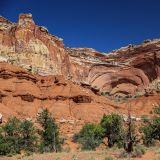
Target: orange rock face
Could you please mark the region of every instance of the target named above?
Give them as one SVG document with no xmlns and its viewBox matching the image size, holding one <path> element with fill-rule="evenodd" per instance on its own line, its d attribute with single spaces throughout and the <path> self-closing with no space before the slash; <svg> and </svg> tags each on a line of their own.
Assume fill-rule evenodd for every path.
<svg viewBox="0 0 160 160">
<path fill-rule="evenodd" d="M 96 95 L 90 90 L 77 85 L 72 82 L 68 80 L 64 80 L 63 76 L 46 76 L 46 77 L 32 74 L 19 67 L 4 62 L 0 62 L 0 112 L 3 116 L 4 123 L 10 116 L 15 116 L 19 118 L 31 118 L 35 123 L 37 114 L 42 108 L 48 108 L 49 110 L 56 119 L 61 129 L 62 134 L 69 137 L 79 130 L 84 123 L 89 122 L 97 122 L 100 120 L 104 113 L 108 114 L 110 112 L 115 110 L 109 103 L 105 97 L 101 97 Z"/>
<path fill-rule="evenodd" d="M 77 60 L 80 64 L 79 66 L 77 63 L 76 67 L 70 67 L 74 69 L 74 73 L 77 73 L 75 78 L 83 83 L 83 80 L 94 88 L 96 88 L 100 93 L 107 94 L 114 96 L 120 95 L 124 96 L 125 95 L 132 95 L 148 86 L 152 82 L 160 77 L 160 40 L 155 40 L 147 43 L 144 43 L 141 45 L 123 48 L 113 52 L 106 55 L 98 54 L 93 50 L 77 49 L 68 49 L 72 60 L 72 66 Z M 78 75 L 78 70 L 80 70 L 80 75 Z M 72 58 L 74 56 L 77 58 Z"/>
<path fill-rule="evenodd" d="M 14 116 L 21 118 L 31 118 L 35 123 L 37 113 L 43 108 L 48 108 L 49 110 L 55 118 L 61 129 L 62 134 L 66 136 L 67 139 L 70 139 L 73 134 L 79 131 L 80 128 L 87 122 L 99 122 L 103 115 L 104 114 L 108 114 L 112 112 L 117 112 L 123 115 L 127 115 L 128 111 L 128 102 L 118 103 L 107 98 L 102 96 L 95 95 L 90 89 L 82 87 L 74 83 L 69 80 L 65 80 L 62 76 L 45 76 L 34 75 L 30 73 L 19 67 L 9 64 L 5 62 L 1 62 L 0 65 L 0 112 L 3 116 L 5 122 L 9 117 Z M 149 96 L 145 96 L 135 100 L 131 101 L 132 111 L 132 115 L 138 117 L 149 114 L 153 107 L 160 102 L 159 93 Z"/>
<path fill-rule="evenodd" d="M 93 49 L 85 48 L 65 48 L 62 39 L 51 35 L 45 27 L 41 27 L 36 25 L 33 20 L 31 14 L 22 14 L 19 16 L 19 20 L 17 24 L 9 22 L 9 21 L 2 17 L 0 17 L 0 55 L 8 61 L 27 69 L 30 67 L 33 73 L 37 73 L 43 75 L 63 75 L 67 79 L 71 79 L 77 83 L 83 83 L 91 85 L 92 88 L 96 88 L 99 92 L 99 93 L 108 94 L 112 96 L 123 95 L 121 96 L 127 95 L 134 94 L 138 91 L 146 87 L 151 82 L 159 77 L 160 77 L 160 40 L 149 41 L 137 46 L 130 46 L 120 49 L 108 54 L 103 54 L 98 52 Z"/>
<path fill-rule="evenodd" d="M 133 96 L 140 92 L 144 92 L 140 98 L 136 98 L 131 102 L 132 108 L 132 114 L 139 117 L 150 112 L 155 104 L 160 103 L 160 93 L 156 92 L 146 92 L 148 86 L 160 78 L 160 40 L 147 41 L 140 45 L 134 46 L 130 45 L 107 54 L 98 52 L 90 48 L 66 48 L 63 43 L 62 39 L 51 35 L 45 27 L 37 26 L 34 22 L 31 14 L 20 14 L 18 23 L 13 23 L 0 16 L 0 112 L 3 116 L 5 120 L 11 116 L 16 116 L 22 118 L 31 118 L 35 121 L 37 112 L 42 108 L 47 107 L 55 117 L 60 126 L 62 133 L 69 138 L 80 129 L 83 124 L 87 122 L 98 122 L 102 117 L 104 113 L 116 112 L 127 115 L 128 102 L 117 103 L 113 100 L 116 96 L 120 97 Z M 160 90 L 160 86 L 157 85 L 157 91 Z"/>
</svg>

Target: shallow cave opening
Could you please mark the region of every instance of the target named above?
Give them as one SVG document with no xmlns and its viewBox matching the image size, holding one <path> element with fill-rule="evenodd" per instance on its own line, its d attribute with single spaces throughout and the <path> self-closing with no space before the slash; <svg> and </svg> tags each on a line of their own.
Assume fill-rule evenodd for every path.
<svg viewBox="0 0 160 160">
<path fill-rule="evenodd" d="M 91 103 L 92 100 L 91 97 L 84 95 L 78 95 L 80 96 L 75 96 L 71 98 L 73 101 L 73 102 L 78 103 Z"/>
<path fill-rule="evenodd" d="M 6 95 L 0 94 L 0 103 L 2 103 L 3 97 L 6 97 Z"/>
<path fill-rule="evenodd" d="M 23 101 L 33 102 L 35 98 L 33 95 L 27 94 L 26 95 L 22 95 L 20 96 Z"/>
</svg>

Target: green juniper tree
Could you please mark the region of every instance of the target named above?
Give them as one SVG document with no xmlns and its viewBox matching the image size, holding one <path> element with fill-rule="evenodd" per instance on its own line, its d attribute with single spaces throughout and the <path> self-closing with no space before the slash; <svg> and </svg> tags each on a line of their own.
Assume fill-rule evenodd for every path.
<svg viewBox="0 0 160 160">
<path fill-rule="evenodd" d="M 21 124 L 20 120 L 15 117 L 11 118 L 10 118 L 7 123 L 3 126 L 4 135 L 3 140 L 4 138 L 5 145 L 9 147 L 8 154 L 15 154 L 20 153 L 20 122 Z"/>
<path fill-rule="evenodd" d="M 40 130 L 40 134 L 42 137 L 42 141 L 40 147 L 40 151 L 43 152 L 56 152 L 60 150 L 61 148 L 61 140 L 59 136 L 59 130 L 57 124 L 55 123 L 55 119 L 51 116 L 47 109 L 44 109 L 40 114 L 39 112 L 38 118 L 37 118 L 42 128 L 41 132 Z"/>
<path fill-rule="evenodd" d="M 82 145 L 82 149 L 87 150 L 93 150 L 97 147 L 102 143 L 104 133 L 104 129 L 99 125 L 93 124 L 86 124 L 86 126 L 85 124 L 79 133 L 74 135 L 74 139 L 75 141 L 80 143 Z"/>
<path fill-rule="evenodd" d="M 37 133 L 36 133 L 37 131 L 33 124 L 34 123 L 28 120 L 25 120 L 21 122 L 20 127 L 21 138 L 20 139 L 21 148 L 27 151 L 32 151 L 30 152 L 36 151 L 37 143 L 37 141 L 36 141 L 38 137 L 37 138 Z"/>
<path fill-rule="evenodd" d="M 154 117 L 152 121 L 147 124 L 146 124 L 142 127 L 141 128 L 142 134 L 143 132 L 143 138 L 142 136 L 144 144 L 147 146 L 153 145 L 154 141 L 156 140 L 160 141 L 160 117 Z"/>
<path fill-rule="evenodd" d="M 100 124 L 101 124 L 102 127 L 105 131 L 104 137 L 107 137 L 108 139 L 108 145 L 110 148 L 113 147 L 113 146 L 115 143 L 120 144 L 120 143 L 123 139 L 123 132 L 122 117 L 120 115 L 113 113 L 109 115 L 104 115 L 102 119 Z"/>
</svg>

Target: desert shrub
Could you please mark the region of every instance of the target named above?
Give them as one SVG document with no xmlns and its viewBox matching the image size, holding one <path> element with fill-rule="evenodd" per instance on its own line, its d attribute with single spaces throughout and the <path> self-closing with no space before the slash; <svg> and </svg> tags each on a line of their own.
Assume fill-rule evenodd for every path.
<svg viewBox="0 0 160 160">
<path fill-rule="evenodd" d="M 145 154 L 145 147 L 143 145 L 139 145 L 139 144 L 135 146 L 134 145 L 133 151 L 130 153 L 125 152 L 127 151 L 123 151 L 121 152 L 119 157 L 122 158 L 126 158 L 133 157 L 134 158 L 139 157 L 139 158 L 143 155 Z"/>
<path fill-rule="evenodd" d="M 35 151 L 36 138 L 35 133 L 36 135 L 36 131 L 34 127 L 32 122 L 26 120 L 22 121 L 21 121 L 15 117 L 11 118 L 10 118 L 7 123 L 3 126 L 2 127 L 0 131 L 0 155 L 13 155 L 18 154 L 23 150 L 27 152 L 29 151 L 31 152 Z"/>
<path fill-rule="evenodd" d="M 158 80 L 153 81 L 151 85 L 151 88 L 155 91 L 159 93 L 160 91 L 160 79 L 156 79 Z"/>
<path fill-rule="evenodd" d="M 109 96 L 109 92 L 101 92 L 101 95 L 104 96 Z"/>
<path fill-rule="evenodd" d="M 136 91 L 135 98 L 138 98 L 144 95 L 146 93 L 142 91 L 138 91 L 137 93 Z"/>
<path fill-rule="evenodd" d="M 151 123 L 146 125 L 141 128 L 141 130 L 143 134 L 143 141 L 145 145 L 149 146 L 153 144 L 154 142 L 154 140 L 160 140 L 160 117 L 154 117 L 154 118 Z"/>
<path fill-rule="evenodd" d="M 123 132 L 122 117 L 120 115 L 113 113 L 109 115 L 104 115 L 101 121 L 101 125 L 105 132 L 104 136 L 108 138 L 108 146 L 111 147 L 116 143 L 119 144 L 123 141 Z"/>
<path fill-rule="evenodd" d="M 113 158 L 109 156 L 110 157 L 105 157 L 105 159 L 103 160 L 113 160 Z"/>
<path fill-rule="evenodd" d="M 10 118 L 7 123 L 3 126 L 3 130 L 4 134 L 1 146 L 5 148 L 8 150 L 7 153 L 4 154 L 11 154 L 11 155 L 20 153 L 20 138 L 21 140 L 20 133 L 20 122 L 21 124 L 20 120 L 15 117 L 11 118 Z"/>
<path fill-rule="evenodd" d="M 27 69 L 27 71 L 31 73 L 32 71 L 32 66 L 30 65 Z"/>
<path fill-rule="evenodd" d="M 56 152 L 60 150 L 61 148 L 61 143 L 62 143 L 60 138 L 59 135 L 59 130 L 57 124 L 55 123 L 55 119 L 51 116 L 47 109 L 45 109 L 38 115 L 37 119 L 43 129 L 40 132 L 41 138 L 42 136 L 42 141 L 40 145 L 40 151 L 43 152 L 52 152 L 52 151 Z"/>
<path fill-rule="evenodd" d="M 3 135 L 2 136 L 3 132 L 2 134 L 3 130 L 4 129 L 0 128 L 0 155 L 6 155 L 10 153 L 10 144 L 7 143 Z"/>
<path fill-rule="evenodd" d="M 0 155 L 7 155 L 11 154 L 11 147 L 10 149 L 11 145 L 8 141 L 7 143 L 6 140 L 4 138 L 0 137 Z"/>
<path fill-rule="evenodd" d="M 150 118 L 146 115 L 142 115 L 141 118 L 144 123 L 149 123 L 150 122 Z"/>
<path fill-rule="evenodd" d="M 105 92 L 101 92 L 101 95 L 104 96 L 105 96 Z"/>
<path fill-rule="evenodd" d="M 74 141 L 78 142 L 82 145 L 82 149 L 87 150 L 93 150 L 98 146 L 101 144 L 103 137 L 104 133 L 104 129 L 99 125 L 93 124 L 88 124 L 84 125 L 84 126 L 79 133 L 74 135 Z"/>
<path fill-rule="evenodd" d="M 154 134 L 154 129 L 152 125 L 145 125 L 147 126 L 143 126 L 141 129 L 141 130 L 143 134 L 142 139 L 143 139 L 143 143 L 147 146 L 153 145 L 154 141 L 154 137 L 153 132 Z"/>
<path fill-rule="evenodd" d="M 122 150 L 120 153 L 119 158 L 126 158 L 130 155 L 124 150 Z"/>
<path fill-rule="evenodd" d="M 45 109 L 39 114 L 38 119 L 39 123 L 41 124 L 42 130 L 37 131 L 39 130 L 36 129 L 31 121 L 25 120 L 21 121 L 15 117 L 9 119 L 7 123 L 3 125 L 0 129 L 0 155 L 12 155 L 22 153 L 20 152 L 24 150 L 27 155 L 37 151 L 38 151 L 39 147 L 41 152 L 49 151 L 47 152 L 54 151 L 59 151 L 61 147 L 61 140 L 59 137 L 59 131 L 54 119 L 55 118 L 52 118 L 47 109 Z M 40 145 L 38 146 L 37 144 L 37 140 L 39 140 Z"/>
<path fill-rule="evenodd" d="M 156 105 L 153 110 L 154 110 L 154 113 L 160 115 L 160 105 Z"/>
<path fill-rule="evenodd" d="M 154 130 L 153 135 L 153 136 L 156 140 L 160 140 L 160 117 L 156 117 L 153 119 L 152 126 Z"/>
<path fill-rule="evenodd" d="M 132 157 L 142 157 L 143 154 L 144 156 L 145 152 L 145 147 L 142 145 L 136 145 L 134 148 L 132 153 L 131 154 Z"/>
</svg>

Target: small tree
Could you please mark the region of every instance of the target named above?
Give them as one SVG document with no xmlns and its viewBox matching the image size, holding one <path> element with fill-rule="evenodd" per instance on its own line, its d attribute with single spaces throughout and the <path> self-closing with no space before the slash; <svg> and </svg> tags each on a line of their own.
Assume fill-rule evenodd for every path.
<svg viewBox="0 0 160 160">
<path fill-rule="evenodd" d="M 123 130 L 122 119 L 120 115 L 113 113 L 109 115 L 104 115 L 101 121 L 101 125 L 104 130 L 105 130 L 105 134 L 104 136 L 108 138 L 108 146 L 111 147 L 116 143 L 118 144 L 121 140 L 122 142 L 123 136 Z"/>
<path fill-rule="evenodd" d="M 153 132 L 154 134 L 154 129 L 152 125 L 146 125 L 142 127 L 141 130 L 143 133 L 142 140 L 143 138 L 143 143 L 147 146 L 148 146 L 152 145 L 154 141 L 154 137 Z"/>
<path fill-rule="evenodd" d="M 6 138 L 5 140 L 3 133 L 3 128 L 0 128 L 0 155 L 6 155 L 10 153 L 10 144 L 6 142 Z"/>
<path fill-rule="evenodd" d="M 86 124 L 81 130 L 79 133 L 74 135 L 74 139 L 75 141 L 80 143 L 82 145 L 82 149 L 87 150 L 93 150 L 102 143 L 104 133 L 104 129 L 99 125 L 93 124 Z"/>
<path fill-rule="evenodd" d="M 7 123 L 3 126 L 4 136 L 3 138 L 5 143 L 4 145 L 5 147 L 9 147 L 8 153 L 6 154 L 15 154 L 20 153 L 20 120 L 15 117 L 14 117 L 10 119 L 9 119 Z"/>
<path fill-rule="evenodd" d="M 22 150 L 29 151 L 35 151 L 36 137 L 36 130 L 34 127 L 32 122 L 26 120 L 22 121 L 21 121 L 15 117 L 14 117 L 10 119 L 9 119 L 7 123 L 3 126 L 0 129 L 0 155 L 10 155 L 19 154 Z"/>
<path fill-rule="evenodd" d="M 34 127 L 32 122 L 27 120 L 23 120 L 25 121 L 22 121 L 20 127 L 21 139 L 20 143 L 21 141 L 20 145 L 21 143 L 21 148 L 27 151 L 32 151 L 32 152 L 36 150 L 36 144 L 37 144 L 36 142 L 37 138 L 36 131 L 35 127 Z"/>
<path fill-rule="evenodd" d="M 61 140 L 59 136 L 59 130 L 54 118 L 52 118 L 47 109 L 44 109 L 39 115 L 37 119 L 41 126 L 42 126 L 43 130 L 40 131 L 40 133 L 42 137 L 42 141 L 40 147 L 40 151 L 43 152 L 52 152 L 52 151 L 56 152 L 60 150 L 61 148 Z"/>
<path fill-rule="evenodd" d="M 155 117 L 153 120 L 153 124 L 152 124 L 154 132 L 153 131 L 153 136 L 155 139 L 160 141 L 160 117 Z"/>
<path fill-rule="evenodd" d="M 142 127 L 141 130 L 143 134 L 143 140 L 144 144 L 148 146 L 152 144 L 153 144 L 154 140 L 159 140 L 160 142 L 160 117 L 154 117 L 151 123 L 149 123 Z"/>
</svg>

